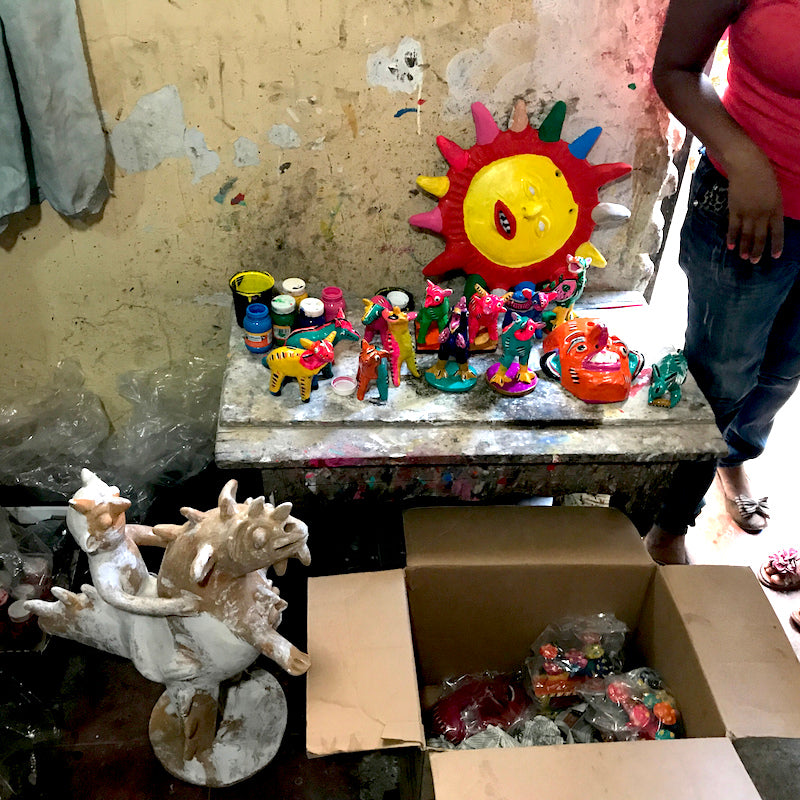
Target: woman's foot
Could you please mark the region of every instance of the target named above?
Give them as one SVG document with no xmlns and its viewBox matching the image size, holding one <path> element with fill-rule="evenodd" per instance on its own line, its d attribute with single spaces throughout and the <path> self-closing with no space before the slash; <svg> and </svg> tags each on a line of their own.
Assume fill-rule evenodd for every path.
<svg viewBox="0 0 800 800">
<path fill-rule="evenodd" d="M 647 552 L 655 562 L 662 565 L 669 564 L 685 565 L 689 563 L 685 547 L 685 535 L 676 535 L 669 533 L 655 524 L 643 539 Z"/>
<path fill-rule="evenodd" d="M 794 548 L 788 548 L 772 554 L 761 566 L 758 573 L 758 578 L 762 584 L 776 591 L 792 591 L 800 589 L 800 572 L 798 572 L 798 551 Z"/>
<path fill-rule="evenodd" d="M 732 467 L 718 467 L 716 477 L 725 502 L 726 511 L 735 523 L 743 530 L 749 533 L 755 534 L 759 533 L 767 527 L 768 513 L 767 496 L 756 500 L 753 496 L 747 476 L 743 466 L 739 465 Z"/>
</svg>

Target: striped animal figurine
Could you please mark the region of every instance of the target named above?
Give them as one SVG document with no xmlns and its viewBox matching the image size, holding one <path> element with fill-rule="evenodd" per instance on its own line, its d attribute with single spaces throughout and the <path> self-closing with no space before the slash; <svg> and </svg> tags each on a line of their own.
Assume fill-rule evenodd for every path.
<svg viewBox="0 0 800 800">
<path fill-rule="evenodd" d="M 310 398 L 313 378 L 325 365 L 331 363 L 334 358 L 333 341 L 336 333 L 331 333 L 325 338 L 315 342 L 304 338 L 299 341 L 300 347 L 281 346 L 272 350 L 261 361 L 271 372 L 269 390 L 275 397 L 280 395 L 283 382 L 289 376 L 297 379 L 300 389 L 300 394 L 302 402 L 308 402 Z"/>
</svg>

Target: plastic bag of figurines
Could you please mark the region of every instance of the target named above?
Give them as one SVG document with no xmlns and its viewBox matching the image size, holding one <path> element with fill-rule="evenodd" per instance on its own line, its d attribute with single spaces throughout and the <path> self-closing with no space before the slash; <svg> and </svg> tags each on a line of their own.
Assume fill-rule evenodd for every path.
<svg viewBox="0 0 800 800">
<path fill-rule="evenodd" d="M 429 748 L 439 750 L 457 749 L 464 750 L 534 746 L 562 744 L 573 740 L 564 726 L 539 714 L 524 687 L 522 671 L 513 674 L 490 672 L 464 675 L 456 679 L 445 681 L 442 687 L 443 693 L 431 710 L 429 729 L 431 735 L 427 742 Z"/>
<path fill-rule="evenodd" d="M 526 687 L 542 713 L 555 712 L 580 702 L 585 693 L 599 694 L 604 691 L 604 677 L 623 671 L 623 655 L 627 626 L 611 614 L 602 613 L 586 617 L 571 617 L 547 626 L 531 646 L 532 654 L 525 662 L 527 673 Z"/>
<path fill-rule="evenodd" d="M 606 677 L 600 690 L 594 692 L 590 686 L 580 692 L 589 704 L 583 717 L 599 734 L 603 741 L 651 740 L 680 738 L 684 735 L 681 715 L 674 697 L 665 686 L 662 678 L 655 670 L 648 668 L 640 668 L 621 674 L 614 674 Z"/>
</svg>

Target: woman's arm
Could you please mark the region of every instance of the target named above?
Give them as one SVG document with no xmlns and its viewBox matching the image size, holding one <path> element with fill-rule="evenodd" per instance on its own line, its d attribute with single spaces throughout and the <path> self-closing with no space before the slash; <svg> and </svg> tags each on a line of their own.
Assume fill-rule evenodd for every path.
<svg viewBox="0 0 800 800">
<path fill-rule="evenodd" d="M 738 244 L 741 257 L 755 263 L 760 259 L 769 235 L 773 257 L 779 256 L 783 246 L 783 214 L 780 190 L 769 160 L 725 110 L 704 69 L 725 30 L 746 5 L 745 0 L 671 0 L 657 51 L 652 74 L 655 88 L 668 109 L 699 138 L 725 170 L 729 181 L 729 223 L 727 243 L 730 250 Z"/>
</svg>

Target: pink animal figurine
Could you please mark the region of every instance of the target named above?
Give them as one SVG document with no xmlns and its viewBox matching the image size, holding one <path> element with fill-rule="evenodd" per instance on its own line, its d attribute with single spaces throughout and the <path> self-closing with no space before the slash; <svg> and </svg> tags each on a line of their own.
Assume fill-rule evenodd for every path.
<svg viewBox="0 0 800 800">
<path fill-rule="evenodd" d="M 396 305 L 392 311 L 384 310 L 382 314 L 383 318 L 386 322 L 389 332 L 396 345 L 390 355 L 392 380 L 395 387 L 400 386 L 400 375 L 402 364 L 405 363 L 414 377 L 420 377 L 415 355 L 415 351 L 409 329 L 409 322 L 414 320 L 417 316 L 417 312 L 402 312 Z"/>
<path fill-rule="evenodd" d="M 492 294 L 480 285 L 476 285 L 474 294 L 470 300 L 468 307 L 469 317 L 468 321 L 469 333 L 469 338 L 471 349 L 495 348 L 499 340 L 498 323 L 500 314 L 505 311 L 504 298 Z"/>
<path fill-rule="evenodd" d="M 279 396 L 283 382 L 287 376 L 297 378 L 300 389 L 301 401 L 308 402 L 311 394 L 313 377 L 328 364 L 332 363 L 334 359 L 333 341 L 336 335 L 334 331 L 327 337 L 316 342 L 305 338 L 299 340 L 302 348 L 283 346 L 273 349 L 263 360 L 264 365 L 271 371 L 269 390 L 274 396 Z"/>
<path fill-rule="evenodd" d="M 446 289 L 427 280 L 426 293 L 422 309 L 418 316 L 416 341 L 418 347 L 425 346 L 429 349 L 438 349 L 438 336 L 447 326 L 450 316 L 450 303 L 449 298 L 453 290 L 448 288 Z M 436 338 L 432 342 L 428 342 L 428 333 L 432 324 L 435 325 Z"/>
<path fill-rule="evenodd" d="M 383 318 L 382 314 L 384 310 L 392 311 L 392 307 L 387 298 L 381 295 L 377 295 L 370 299 L 362 298 L 364 305 L 364 311 L 361 321 L 365 326 L 364 338 L 367 342 L 371 342 L 376 334 L 379 336 L 381 343 L 384 348 L 388 347 L 390 336 L 386 322 Z"/>
<path fill-rule="evenodd" d="M 362 338 L 357 374 L 357 399 L 363 401 L 370 383 L 375 380 L 381 402 L 385 402 L 388 398 L 389 370 L 387 363 L 389 355 L 387 350 L 379 349 Z"/>
</svg>

